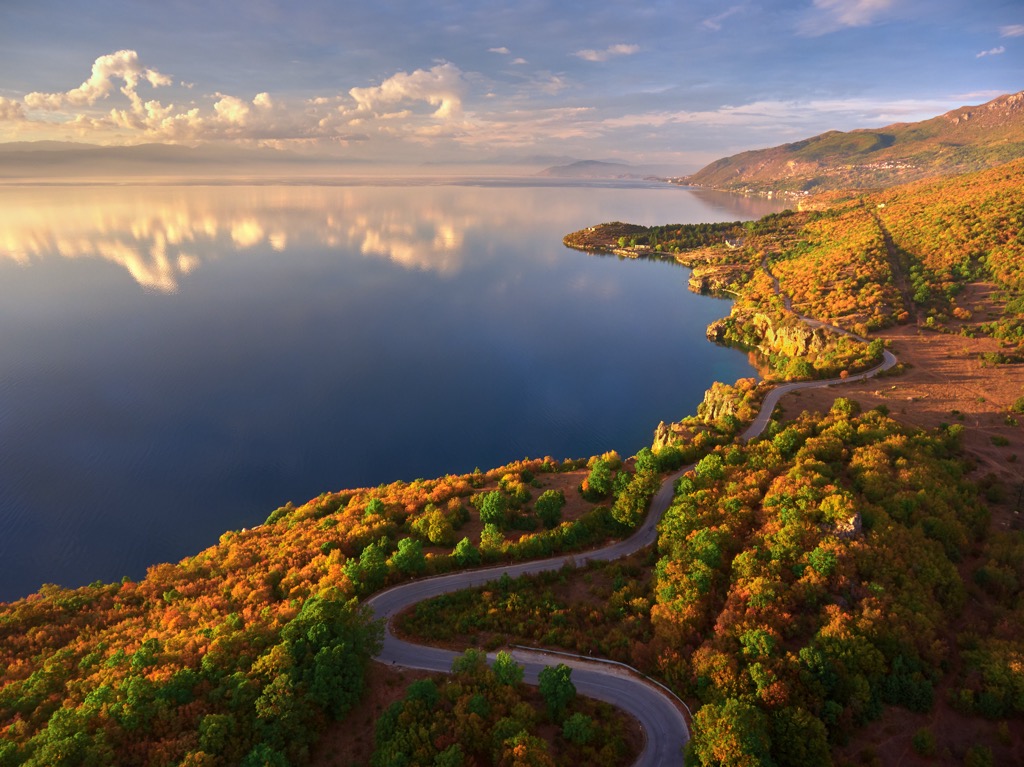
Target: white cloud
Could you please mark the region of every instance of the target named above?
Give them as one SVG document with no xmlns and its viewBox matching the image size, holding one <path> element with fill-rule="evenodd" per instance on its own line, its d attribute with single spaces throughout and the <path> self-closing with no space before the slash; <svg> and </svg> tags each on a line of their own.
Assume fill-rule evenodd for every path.
<svg viewBox="0 0 1024 767">
<path fill-rule="evenodd" d="M 25 105 L 33 109 L 57 110 L 66 105 L 77 106 L 94 105 L 99 99 L 106 98 L 114 87 L 114 81 L 119 80 L 124 83 L 119 90 L 135 104 L 142 105 L 136 91 L 141 80 L 145 80 L 153 87 L 172 85 L 172 79 L 153 69 L 145 68 L 140 64 L 137 52 L 130 50 L 122 50 L 95 59 L 90 77 L 78 87 L 62 93 L 47 93 L 37 92 L 29 93 L 25 98 Z"/>
<path fill-rule="evenodd" d="M 503 46 L 499 47 L 488 48 L 488 52 L 504 55 L 508 55 L 511 51 L 506 47 Z"/>
<path fill-rule="evenodd" d="M 714 110 L 696 111 L 669 111 L 649 112 L 604 119 L 598 124 L 606 130 L 614 130 L 648 128 L 653 129 L 676 125 L 692 125 L 718 129 L 726 127 L 760 130 L 785 130 L 791 127 L 803 138 L 836 126 L 844 129 L 878 127 L 898 122 L 911 122 L 929 118 L 963 105 L 960 96 L 951 96 L 942 100 L 928 100 L 908 99 L 885 101 L 862 99 L 823 99 L 803 101 L 777 101 L 765 100 L 736 105 L 724 105 Z M 812 125 L 825 126 L 818 128 L 808 128 Z"/>
<path fill-rule="evenodd" d="M 0 121 L 21 121 L 25 119 L 23 106 L 20 102 L 8 99 L 4 97 L 0 96 Z"/>
<path fill-rule="evenodd" d="M 610 46 L 603 50 L 584 49 L 575 52 L 573 55 L 584 60 L 594 62 L 602 62 L 616 56 L 620 56 L 633 55 L 641 49 L 638 45 L 621 43 Z"/>
<path fill-rule="evenodd" d="M 526 59 L 521 57 L 518 57 L 511 62 L 511 63 L 515 65 L 524 65 L 528 63 Z"/>
<path fill-rule="evenodd" d="M 1024 36 L 1024 24 L 1017 24 L 1013 25 L 1008 25 L 1000 27 L 1000 37 L 1017 37 Z"/>
<path fill-rule="evenodd" d="M 411 73 L 399 72 L 375 87 L 349 89 L 349 94 L 356 102 L 358 111 L 373 112 L 379 108 L 409 101 L 420 101 L 436 107 L 433 117 L 444 119 L 455 117 L 461 113 L 461 97 L 464 87 L 460 70 L 449 62 L 426 70 L 417 70 Z"/>
<path fill-rule="evenodd" d="M 220 98 L 213 106 L 218 118 L 224 122 L 237 125 L 244 125 L 247 121 L 251 110 L 248 104 L 237 97 L 218 94 Z"/>
<path fill-rule="evenodd" d="M 722 22 L 743 10 L 743 6 L 731 6 L 725 11 L 701 22 L 702 27 L 716 31 L 722 30 Z"/>
<path fill-rule="evenodd" d="M 799 26 L 800 33 L 812 36 L 822 35 L 845 28 L 869 26 L 887 13 L 893 5 L 894 0 L 812 0 L 816 12 L 806 18 Z"/>
<path fill-rule="evenodd" d="M 1003 54 L 1006 50 L 1004 46 L 1000 46 L 984 51 L 982 51 L 976 54 L 976 58 L 981 58 L 986 56 L 990 56 Z"/>
</svg>

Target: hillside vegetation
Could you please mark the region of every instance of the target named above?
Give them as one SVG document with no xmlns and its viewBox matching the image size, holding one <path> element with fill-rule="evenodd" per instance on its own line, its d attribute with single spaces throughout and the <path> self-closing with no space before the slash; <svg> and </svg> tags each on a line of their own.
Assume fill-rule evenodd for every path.
<svg viewBox="0 0 1024 767">
<path fill-rule="evenodd" d="M 963 107 L 923 122 L 894 124 L 883 128 L 845 132 L 831 131 L 805 140 L 766 149 L 745 152 L 718 160 L 679 182 L 730 191 L 797 195 L 828 190 L 875 189 L 935 176 L 949 176 L 991 167 L 1024 156 L 1024 92 L 1001 96 L 983 105 Z"/>
<path fill-rule="evenodd" d="M 967 591 L 957 567 L 985 537 L 988 515 L 974 487 L 965 480 L 956 429 L 933 434 L 904 428 L 877 410 L 859 415 L 855 403 L 840 399 L 825 417 L 806 415 L 749 445 L 723 445 L 707 455 L 678 484 L 673 505 L 662 522 L 653 580 L 642 579 L 636 569 L 613 571 L 614 581 L 586 605 L 576 609 L 553 593 L 560 580 L 595 582 L 609 567 L 600 565 L 581 575 L 549 575 L 420 604 L 404 625 L 428 638 L 467 641 L 481 632 L 499 642 L 531 641 L 577 649 L 592 647 L 658 676 L 689 700 L 695 713 L 690 765 L 826 765 L 832 748 L 891 705 L 925 713 L 933 707 L 938 686 L 958 650 L 948 642 L 948 628 L 963 609 Z M 1016 645 L 1002 631 L 997 642 L 971 635 L 967 657 L 987 674 L 965 674 L 955 695 L 960 707 L 973 712 L 981 699 L 995 718 L 1024 716 L 1012 670 Z M 980 571 L 986 584 L 1019 574 L 1007 561 L 1024 551 L 1024 542 L 998 538 L 996 559 Z M 562 593 L 587 591 L 579 585 Z"/>
<path fill-rule="evenodd" d="M 647 504 L 648 474 L 635 481 L 614 452 L 588 462 L 525 461 L 487 472 L 325 494 L 299 507 L 281 507 L 256 529 L 224 533 L 219 544 L 179 563 L 151 566 L 145 579 L 71 589 L 49 586 L 26 598 L 0 606 L 0 764 L 39 767 L 130 765 L 300 765 L 309 762 L 310 748 L 328 722 L 342 720 L 361 699 L 369 660 L 378 650 L 380 632 L 357 599 L 403 579 L 514 558 L 534 557 L 594 545 L 629 528 L 614 519 L 638 514 Z M 608 509 L 613 489 L 622 496 L 621 511 Z M 575 489 L 568 504 L 562 488 L 583 486 L 587 500 Z"/>
<path fill-rule="evenodd" d="M 988 502 L 1002 491 L 989 483 L 982 494 L 971 481 L 960 422 L 927 432 L 902 426 L 881 407 L 861 414 L 856 403 L 840 398 L 826 413 L 773 422 L 764 436 L 745 445 L 735 437 L 757 411 L 766 386 L 749 379 L 712 387 L 695 416 L 659 429 L 655 445 L 627 461 L 612 452 L 581 461 L 526 460 L 485 472 L 325 494 L 298 507 L 283 506 L 255 529 L 225 533 L 218 544 L 177 564 L 154 565 L 143 580 L 65 589 L 54 586 L 0 608 L 0 767 L 303 765 L 323 729 L 358 710 L 381 635 L 358 601 L 394 582 L 460 568 L 589 548 L 634 529 L 665 471 L 696 462 L 677 486 L 655 550 L 578 574 L 559 573 L 422 606 L 406 621 L 406 631 L 469 642 L 481 631 L 489 648 L 517 639 L 609 654 L 659 676 L 695 709 L 692 765 L 826 765 L 873 720 L 897 710 L 922 716 L 953 711 L 979 731 L 1000 733 L 965 746 L 943 745 L 949 733 L 922 726 L 913 749 L 955 765 L 1020 761 L 1024 701 L 1024 532 L 990 529 Z M 757 351 L 775 379 L 843 374 L 874 364 L 883 350 L 877 331 L 897 323 L 918 324 L 922 333 L 987 333 L 1002 350 L 985 364 L 1012 365 L 1024 357 L 1024 159 L 949 181 L 920 182 L 873 194 L 834 195 L 827 209 L 778 213 L 756 222 L 648 227 L 614 223 L 566 236 L 572 247 L 694 266 L 693 288 L 734 296 L 731 316 L 711 328 L 711 337 Z M 567 678 L 552 679 L 546 711 L 470 653 L 449 682 L 415 682 L 377 726 L 375 764 L 613 763 L 627 752 L 603 708 L 568 708 Z M 995 311 L 984 322 L 964 323 L 963 288 L 980 281 L 996 291 Z"/>
</svg>

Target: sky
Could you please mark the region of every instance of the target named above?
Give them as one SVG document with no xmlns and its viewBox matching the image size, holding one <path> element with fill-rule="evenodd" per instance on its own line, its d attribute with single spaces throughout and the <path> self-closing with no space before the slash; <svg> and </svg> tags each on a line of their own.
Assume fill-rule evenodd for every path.
<svg viewBox="0 0 1024 767">
<path fill-rule="evenodd" d="M 831 129 L 848 130 L 919 120 L 1024 89 L 1024 3 L 1020 0 L 765 0 L 750 2 L 595 0 L 217 0 L 0 0 L 0 142 L 53 139 L 114 145 L 156 143 L 262 146 L 376 162 L 493 162 L 548 155 L 694 168 L 735 152 L 793 141 Z"/>
</svg>

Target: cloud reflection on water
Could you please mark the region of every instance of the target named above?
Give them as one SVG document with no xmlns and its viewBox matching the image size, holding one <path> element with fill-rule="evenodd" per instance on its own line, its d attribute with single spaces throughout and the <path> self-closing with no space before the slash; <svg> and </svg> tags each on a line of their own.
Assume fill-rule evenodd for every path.
<svg viewBox="0 0 1024 767">
<path fill-rule="evenodd" d="M 480 219 L 471 211 L 452 212 L 443 206 L 426 206 L 412 215 L 390 191 L 325 187 L 139 187 L 86 187 L 12 188 L 0 190 L 0 259 L 7 258 L 25 267 L 47 258 L 101 259 L 124 268 L 142 288 L 163 293 L 176 293 L 183 279 L 211 260 L 228 254 L 265 249 L 281 253 L 300 245 L 356 251 L 364 255 L 385 258 L 405 268 L 455 274 L 463 267 L 464 230 Z"/>
</svg>

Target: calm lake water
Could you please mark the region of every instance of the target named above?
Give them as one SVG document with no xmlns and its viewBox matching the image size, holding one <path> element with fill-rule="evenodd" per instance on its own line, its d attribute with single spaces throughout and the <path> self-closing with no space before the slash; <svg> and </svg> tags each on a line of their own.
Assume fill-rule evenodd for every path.
<svg viewBox="0 0 1024 767">
<path fill-rule="evenodd" d="M 589 256 L 562 247 L 563 234 L 601 221 L 620 220 L 647 224 L 755 218 L 780 205 L 650 184 L 612 186 L 504 183 L 437 184 L 336 186 L 14 187 L 0 189 L 0 600 L 23 596 L 46 582 L 70 586 L 143 574 L 150 563 L 178 560 L 216 542 L 222 531 L 258 524 L 285 501 L 303 502 L 321 492 L 489 468 L 525 456 L 583 457 L 614 448 L 626 456 L 649 444 L 657 422 L 692 414 L 708 384 L 754 374 L 744 354 L 708 344 L 704 327 L 729 310 L 728 303 L 687 293 L 687 271 L 672 265 Z"/>
</svg>

